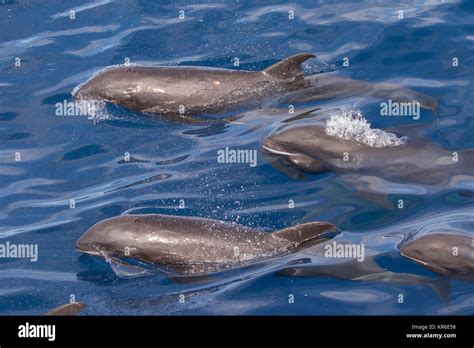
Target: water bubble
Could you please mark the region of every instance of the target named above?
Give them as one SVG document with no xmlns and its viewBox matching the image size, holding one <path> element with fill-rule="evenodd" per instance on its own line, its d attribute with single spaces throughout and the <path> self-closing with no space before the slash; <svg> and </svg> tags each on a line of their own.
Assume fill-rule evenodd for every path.
<svg viewBox="0 0 474 348">
<path fill-rule="evenodd" d="M 386 132 L 380 129 L 375 129 L 371 128 L 371 124 L 366 120 L 360 110 L 352 109 L 347 109 L 338 114 L 331 116 L 329 120 L 326 123 L 326 134 L 343 139 L 365 144 L 374 147 L 391 147 L 405 144 L 408 139 L 407 137 L 397 137 L 395 134 Z"/>
</svg>

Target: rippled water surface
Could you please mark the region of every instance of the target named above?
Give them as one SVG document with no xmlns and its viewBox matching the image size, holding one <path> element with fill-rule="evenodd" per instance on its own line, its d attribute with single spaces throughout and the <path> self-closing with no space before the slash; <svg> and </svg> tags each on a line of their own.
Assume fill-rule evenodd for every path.
<svg viewBox="0 0 474 348">
<path fill-rule="evenodd" d="M 271 231 L 299 223 L 322 220 L 331 222 L 343 230 L 336 240 L 364 243 L 367 256 L 376 254 L 381 265 L 395 272 L 410 273 L 435 278 L 439 277 L 399 255 L 396 248 L 406 237 L 444 229 L 473 234 L 473 178 L 467 177 L 451 187 L 392 183 L 377 177 L 358 177 L 357 184 L 330 173 L 309 176 L 306 180 L 295 180 L 271 166 L 260 150 L 264 137 L 295 124 L 323 123 L 329 114 L 348 108 L 359 108 L 374 128 L 420 125 L 417 131 L 429 141 L 450 149 L 473 148 L 474 8 L 471 1 L 304 1 L 296 3 L 262 2 L 169 3 L 158 1 L 30 1 L 0 0 L 0 242 L 38 244 L 39 260 L 0 258 L 0 314 L 40 314 L 69 300 L 71 295 L 88 305 L 87 314 L 474 314 L 474 284 L 453 280 L 450 291 L 450 305 L 428 283 L 414 284 L 317 278 L 291 278 L 277 273 L 290 262 L 326 263 L 320 246 L 260 264 L 215 276 L 211 281 L 178 283 L 161 274 L 131 279 L 118 278 L 103 260 L 76 252 L 75 242 L 87 229 L 100 220 L 130 212 L 150 212 L 198 216 L 230 221 Z M 124 63 L 127 58 L 135 64 L 193 65 L 260 71 L 286 56 L 308 51 L 319 56 L 305 64 L 306 74 L 339 70 L 344 75 L 363 80 L 396 82 L 440 99 L 440 122 L 438 128 L 433 112 L 422 110 L 420 119 L 379 117 L 379 101 L 361 96 L 295 106 L 298 112 L 321 106 L 313 118 L 287 123 L 281 122 L 289 117 L 286 108 L 258 108 L 248 111 L 238 122 L 201 125 L 174 123 L 109 105 L 94 118 L 56 116 L 55 103 L 72 100 L 72 89 L 106 66 Z M 216 151 L 225 147 L 258 150 L 258 165 L 216 163 Z M 403 199 L 404 209 L 398 209 L 398 200 Z M 184 303 L 179 302 L 179 294 L 186 294 Z M 349 58 L 349 67 L 343 65 L 345 57 Z M 460 64 L 453 68 L 454 56 Z M 133 160 L 123 160 L 127 152 Z"/>
</svg>

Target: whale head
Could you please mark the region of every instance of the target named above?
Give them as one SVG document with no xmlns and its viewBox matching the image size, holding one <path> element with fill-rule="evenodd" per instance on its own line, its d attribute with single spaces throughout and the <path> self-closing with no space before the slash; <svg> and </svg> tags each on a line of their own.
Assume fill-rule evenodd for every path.
<svg viewBox="0 0 474 348">
<path fill-rule="evenodd" d="M 264 153 L 270 160 L 278 158 L 285 158 L 288 164 L 296 167 L 307 173 L 316 174 L 328 171 L 328 154 L 333 152 L 335 149 L 329 146 L 327 138 L 323 128 L 318 126 L 311 127 L 301 127 L 293 128 L 266 138 L 263 142 L 262 148 Z"/>
<path fill-rule="evenodd" d="M 93 226 L 77 241 L 76 246 L 77 250 L 84 253 L 101 256 L 112 256 L 121 257 L 126 256 L 125 253 L 126 248 L 132 248 L 149 232 L 153 231 L 152 221 L 145 215 L 141 216 L 125 215 L 101 221 Z"/>
<path fill-rule="evenodd" d="M 421 264 L 430 270 L 445 276 L 466 280 L 474 281 L 474 240 L 472 236 L 440 232 L 428 234 L 416 239 L 403 244 L 400 248 L 400 253 L 404 256 L 416 262 Z"/>
<path fill-rule="evenodd" d="M 140 87 L 130 76 L 136 73 L 134 68 L 128 67 L 113 67 L 102 71 L 96 74 L 86 82 L 78 86 L 72 93 L 76 100 L 102 100 L 116 102 L 125 105 L 133 106 L 134 100 L 134 95 Z"/>
</svg>

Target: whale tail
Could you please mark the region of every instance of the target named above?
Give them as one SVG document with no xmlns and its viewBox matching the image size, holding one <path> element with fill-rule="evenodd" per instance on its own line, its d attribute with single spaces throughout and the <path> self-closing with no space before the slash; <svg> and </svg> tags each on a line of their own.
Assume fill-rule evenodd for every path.
<svg viewBox="0 0 474 348">
<path fill-rule="evenodd" d="M 317 57 L 313 54 L 307 53 L 302 53 L 287 58 L 269 67 L 263 71 L 266 74 L 276 78 L 280 80 L 284 80 L 290 83 L 303 83 L 304 79 L 301 67 L 301 64 L 308 59 Z"/>
<path fill-rule="evenodd" d="M 451 282 L 449 278 L 444 277 L 440 277 L 432 282 L 431 285 L 433 288 L 444 302 L 445 304 L 450 305 L 451 303 Z"/>
<path fill-rule="evenodd" d="M 337 228 L 333 225 L 329 223 L 325 222 L 311 222 L 287 228 L 277 231 L 271 234 L 276 238 L 284 239 L 293 243 L 299 247 L 317 244 L 328 240 L 334 237 L 339 232 Z"/>
</svg>

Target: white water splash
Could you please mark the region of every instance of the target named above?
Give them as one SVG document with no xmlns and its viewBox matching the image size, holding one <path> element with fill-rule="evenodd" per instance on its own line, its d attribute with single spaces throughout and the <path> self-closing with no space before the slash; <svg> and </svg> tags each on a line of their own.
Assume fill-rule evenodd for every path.
<svg viewBox="0 0 474 348">
<path fill-rule="evenodd" d="M 95 100 L 91 101 L 78 101 L 79 103 L 83 102 L 88 103 L 92 103 L 93 107 L 89 108 L 87 113 L 88 119 L 93 121 L 94 123 L 95 124 L 103 121 L 115 119 L 115 117 L 108 113 L 106 106 L 106 102 L 101 100 Z"/>
<path fill-rule="evenodd" d="M 371 128 L 371 124 L 364 118 L 360 110 L 349 109 L 347 110 L 343 110 L 341 114 L 333 115 L 326 123 L 326 134 L 344 139 L 361 143 L 374 147 L 389 147 L 398 146 L 406 143 L 409 137 L 397 137 L 395 134 L 386 132 L 380 129 L 375 129 Z"/>
</svg>

